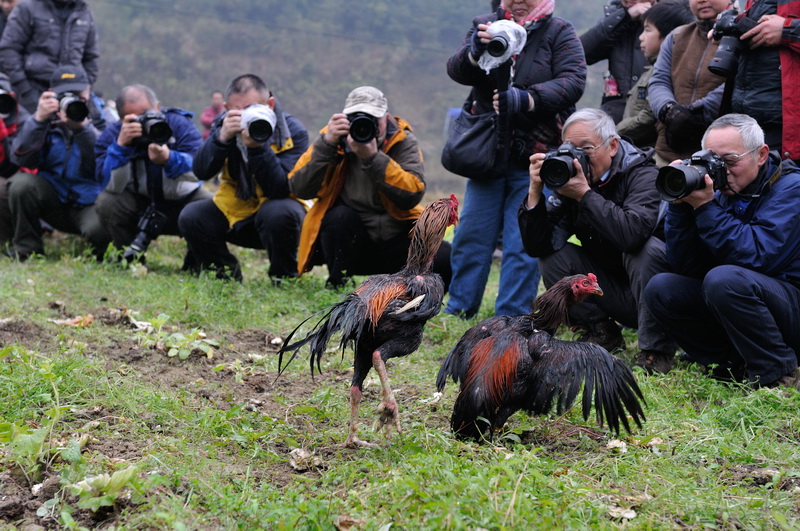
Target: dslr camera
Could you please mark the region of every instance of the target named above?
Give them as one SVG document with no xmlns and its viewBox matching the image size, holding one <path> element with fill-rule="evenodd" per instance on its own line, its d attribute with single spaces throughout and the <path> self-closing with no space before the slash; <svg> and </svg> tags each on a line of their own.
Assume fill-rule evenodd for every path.
<svg viewBox="0 0 800 531">
<path fill-rule="evenodd" d="M 17 102 L 12 94 L 4 90 L 0 89 L 0 114 L 5 115 L 10 115 L 17 107 Z"/>
<path fill-rule="evenodd" d="M 565 184 L 578 173 L 573 164 L 573 159 L 577 159 L 585 175 L 588 175 L 588 158 L 582 149 L 576 147 L 570 143 L 563 143 L 557 150 L 549 151 L 546 155 L 540 170 L 540 177 L 544 184 L 553 191 L 565 185 Z"/>
<path fill-rule="evenodd" d="M 354 142 L 365 144 L 370 142 L 377 137 L 379 128 L 378 118 L 364 112 L 356 112 L 347 115 L 350 125 L 350 135 Z"/>
<path fill-rule="evenodd" d="M 153 109 L 149 109 L 135 119 L 142 125 L 142 136 L 135 141 L 139 145 L 147 146 L 151 143 L 162 145 L 167 144 L 174 134 L 166 120 L 166 116 L 160 111 Z"/>
<path fill-rule="evenodd" d="M 757 25 L 757 21 L 746 16 L 739 17 L 738 10 L 731 9 L 721 13 L 713 26 L 713 38 L 720 42 L 714 56 L 709 62 L 708 69 L 714 74 L 728 78 L 734 77 L 738 69 L 738 63 L 741 52 L 746 45 L 743 41 L 739 40 L 742 35 Z"/>
<path fill-rule="evenodd" d="M 251 138 L 255 141 L 261 143 L 267 142 L 272 135 L 277 122 L 277 117 L 274 111 L 268 105 L 260 104 L 254 104 L 247 107 L 242 111 L 241 118 L 241 124 L 242 128 L 247 130 Z"/>
<path fill-rule="evenodd" d="M 146 251 L 151 242 L 162 233 L 168 221 L 167 215 L 157 210 L 156 206 L 151 203 L 147 208 L 138 222 L 137 227 L 138 232 L 131 244 L 122 254 L 122 259 L 127 262 L 132 262 L 138 260 Z"/>
<path fill-rule="evenodd" d="M 491 24 L 487 30 L 492 36 L 487 46 L 487 53 L 491 56 L 497 58 L 506 56 L 509 51 L 509 47 L 512 47 L 511 54 L 518 53 L 524 45 L 526 40 L 526 33 L 519 25 L 512 21 L 501 19 Z"/>
<path fill-rule="evenodd" d="M 67 91 L 62 93 L 58 93 L 55 98 L 59 100 L 59 107 L 60 111 L 64 112 L 69 120 L 73 122 L 80 123 L 84 121 L 89 115 L 89 107 L 78 92 Z"/>
<path fill-rule="evenodd" d="M 715 190 L 727 188 L 727 169 L 723 160 L 710 150 L 702 150 L 693 154 L 690 159 L 684 160 L 678 165 L 661 167 L 658 171 L 656 182 L 656 187 L 663 200 L 670 202 L 685 197 L 696 190 L 705 188 L 705 174 L 710 175 Z"/>
</svg>

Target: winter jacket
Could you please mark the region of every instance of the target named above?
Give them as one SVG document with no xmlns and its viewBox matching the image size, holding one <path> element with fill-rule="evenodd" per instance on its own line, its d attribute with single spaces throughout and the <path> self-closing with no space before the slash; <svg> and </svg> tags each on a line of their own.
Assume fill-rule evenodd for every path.
<svg viewBox="0 0 800 531">
<path fill-rule="evenodd" d="M 713 267 L 724 264 L 740 266 L 800 286 L 800 218 L 797 214 L 797 206 L 800 202 L 800 170 L 790 161 L 781 162 L 778 152 L 771 152 L 767 163 L 761 168 L 759 176 L 743 193 L 759 196 L 751 198 L 741 194 L 726 196 L 717 191 L 713 200 L 695 209 L 686 204 L 670 203 L 665 219 L 665 232 L 668 258 L 675 273 L 701 278 Z"/>
<path fill-rule="evenodd" d="M 640 48 L 639 36 L 643 28 L 642 23 L 631 19 L 626 9 L 619 0 L 612 0 L 604 9 L 604 16 L 591 28 L 584 33 L 580 38 L 585 54 L 587 64 L 591 65 L 604 60 L 608 59 L 608 69 L 616 81 L 620 97 L 608 99 L 604 95 L 601 109 L 607 112 L 617 123 L 621 120 L 625 102 L 625 96 L 638 81 L 648 62 Z"/>
<path fill-rule="evenodd" d="M 287 175 L 308 146 L 308 134 L 301 122 L 293 116 L 283 112 L 276 102 L 274 110 L 279 122 L 266 145 L 254 148 L 246 148 L 235 139 L 228 143 L 222 143 L 219 139 L 219 131 L 225 115 L 216 117 L 209 136 L 195 156 L 192 166 L 194 174 L 201 180 L 211 179 L 221 173 L 220 186 L 213 198 L 215 204 L 227 218 L 230 226 L 255 214 L 261 204 L 270 199 L 280 199 L 290 197 Z"/>
<path fill-rule="evenodd" d="M 217 115 L 224 111 L 224 108 L 220 108 L 218 109 L 212 106 L 208 106 L 202 113 L 200 117 L 200 121 L 203 126 L 202 140 L 205 140 L 208 136 L 210 132 L 211 127 Z"/>
<path fill-rule="evenodd" d="M 12 142 L 15 137 L 21 130 L 24 124 L 30 115 L 24 107 L 18 104 L 16 110 L 12 111 L 9 116 L 0 121 L 0 177 L 8 178 L 15 174 L 20 167 L 12 161 Z"/>
<path fill-rule="evenodd" d="M 525 47 L 516 58 L 514 79 L 510 85 L 528 92 L 534 99 L 534 111 L 523 111 L 514 115 L 511 121 L 514 139 L 510 144 L 512 168 L 527 169 L 530 154 L 556 148 L 560 143 L 562 122 L 574 111 L 576 103 L 583 94 L 586 77 L 586 66 L 581 45 L 571 23 L 558 17 L 551 16 L 530 27 Z M 471 36 L 477 24 L 497 20 L 497 14 L 477 16 L 461 47 L 448 61 L 447 68 L 448 75 L 456 82 L 473 87 L 471 98 L 474 102 L 474 114 L 493 112 L 492 97 L 498 83 L 498 72 L 503 68 L 496 68 L 487 75 L 481 68 L 471 63 L 469 56 Z"/>
<path fill-rule="evenodd" d="M 94 148 L 97 137 L 97 130 L 90 124 L 79 130 L 74 130 L 62 124 L 48 122 L 38 122 L 32 114 L 25 122 L 22 130 L 12 142 L 12 162 L 22 167 L 38 170 L 37 174 L 48 181 L 56 192 L 59 200 L 62 204 L 83 207 L 94 204 L 97 196 L 103 189 L 104 183 L 96 176 Z"/>
<path fill-rule="evenodd" d="M 654 232 L 658 223 L 661 200 L 655 185 L 657 170 L 651 159 L 652 150 L 643 151 L 624 140 L 620 140 L 620 148 L 612 161 L 608 180 L 593 183 L 590 190 L 578 201 L 561 196 L 556 191 L 550 199 L 538 203 L 530 210 L 523 201 L 518 217 L 524 247 L 528 254 L 535 257 L 546 256 L 560 250 L 573 233 L 579 240 L 585 252 L 599 263 L 612 269 L 622 267 L 622 253 L 636 252 L 641 249 Z"/>
<path fill-rule="evenodd" d="M 147 154 L 147 145 L 120 146 L 117 141 L 122 125 L 121 121 L 110 124 L 100 136 L 95 147 L 97 179 L 106 184 L 105 191 L 112 193 L 119 193 L 125 190 L 150 198 L 147 178 L 149 174 L 161 176 L 161 196 L 150 199 L 172 201 L 179 200 L 194 192 L 201 184 L 192 172 L 193 159 L 201 144 L 200 135 L 192 121 L 192 113 L 178 108 L 162 108 L 166 120 L 174 135 L 166 145 L 170 150 L 169 161 L 163 167 L 150 161 Z"/>
<path fill-rule="evenodd" d="M 637 82 L 627 95 L 626 105 L 622 120 L 616 126 L 617 133 L 633 142 L 636 146 L 641 148 L 654 146 L 657 138 L 657 118 L 653 113 L 648 98 L 648 83 L 652 73 L 652 65 L 648 65 Z"/>
<path fill-rule="evenodd" d="M 648 86 L 650 104 L 654 114 L 657 118 L 663 107 L 670 102 L 676 102 L 687 107 L 696 115 L 698 122 L 707 125 L 718 117 L 724 86 L 725 78 L 708 71 L 708 64 L 715 54 L 719 41 L 710 40 L 706 37 L 712 25 L 705 21 L 697 21 L 677 28 L 666 37 L 662 44 Z M 678 153 L 667 144 L 665 126 L 661 121 L 657 124 L 658 138 L 656 144 L 656 152 L 667 161 L 688 157 L 696 150 L 700 149 L 699 141 L 695 149 L 687 152 Z"/>
<path fill-rule="evenodd" d="M 305 199 L 318 199 L 305 218 L 302 229 L 298 260 L 298 271 L 301 275 L 312 267 L 311 259 L 324 215 L 338 200 L 357 211 L 372 241 L 386 241 L 407 231 L 408 225 L 401 221 L 416 220 L 423 210 L 420 205 L 425 189 L 422 153 L 408 123 L 398 117 L 388 117 L 386 138 L 374 158 L 362 161 L 348 149 L 327 144 L 323 138 L 326 128 L 301 158 L 289 176 L 291 189 L 296 196 Z"/>
<path fill-rule="evenodd" d="M 747 1 L 747 16 L 758 21 L 762 15 L 776 14 L 786 19 L 780 45 L 750 49 L 745 42 L 740 59 L 732 96 L 731 108 L 733 112 L 745 113 L 756 119 L 763 128 L 782 129 L 782 157 L 796 160 L 800 159 L 800 107 L 796 104 L 800 99 L 800 0 L 755 0 Z"/>
<path fill-rule="evenodd" d="M 66 3 L 68 7 L 59 8 L 54 0 L 21 0 L 13 10 L 0 40 L 0 67 L 9 76 L 17 93 L 29 109 L 37 103 L 40 87 L 49 87 L 51 74 L 61 65 L 82 65 L 92 85 L 97 79 L 99 54 L 97 44 L 96 24 L 88 4 L 83 0 L 72 0 Z"/>
</svg>

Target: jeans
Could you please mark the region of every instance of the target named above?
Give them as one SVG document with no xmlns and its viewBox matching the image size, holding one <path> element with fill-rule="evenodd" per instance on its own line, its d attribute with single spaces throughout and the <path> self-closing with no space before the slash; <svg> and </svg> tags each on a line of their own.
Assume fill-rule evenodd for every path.
<svg viewBox="0 0 800 531">
<path fill-rule="evenodd" d="M 467 183 L 463 207 L 452 245 L 451 262 L 453 277 L 450 287 L 450 296 L 444 312 L 469 318 L 475 315 L 479 310 L 489 274 L 493 254 L 501 234 L 503 248 L 499 287 L 495 305 L 495 315 L 522 315 L 530 312 L 531 304 L 537 293 L 540 276 L 536 258 L 529 257 L 523 247 L 517 219 L 518 210 L 527 193 L 529 182 L 529 174 L 527 170 L 513 170 L 505 178 L 485 181 L 469 179 Z"/>
<path fill-rule="evenodd" d="M 769 384 L 797 368 L 800 349 L 800 316 L 796 310 L 800 305 L 800 288 L 788 282 L 769 277 L 760 273 L 733 265 L 725 265 L 711 269 L 702 280 L 671 273 L 661 273 L 653 277 L 644 290 L 644 302 L 650 309 L 653 316 L 674 338 L 692 360 L 706 366 L 714 364 L 724 369 L 744 365 L 744 373 L 750 381 Z"/>
</svg>

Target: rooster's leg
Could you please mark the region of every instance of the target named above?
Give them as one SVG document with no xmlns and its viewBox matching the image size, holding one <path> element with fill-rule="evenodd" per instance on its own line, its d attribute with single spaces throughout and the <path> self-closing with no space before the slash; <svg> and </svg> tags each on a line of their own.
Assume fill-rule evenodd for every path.
<svg viewBox="0 0 800 531">
<path fill-rule="evenodd" d="M 362 396 L 362 392 L 358 385 L 352 385 L 350 388 L 350 411 L 349 434 L 343 446 L 351 448 L 362 447 L 374 447 L 375 445 L 365 441 L 360 440 L 357 435 L 357 429 L 358 409 Z"/>
<path fill-rule="evenodd" d="M 380 416 L 379 422 L 387 428 L 387 436 L 390 435 L 392 424 L 398 433 L 402 433 L 401 427 L 399 421 L 398 406 L 392 390 L 389 384 L 388 373 L 386 367 L 379 350 L 375 350 L 372 357 L 373 366 L 378 373 L 382 386 L 384 398 L 378 409 Z"/>
</svg>

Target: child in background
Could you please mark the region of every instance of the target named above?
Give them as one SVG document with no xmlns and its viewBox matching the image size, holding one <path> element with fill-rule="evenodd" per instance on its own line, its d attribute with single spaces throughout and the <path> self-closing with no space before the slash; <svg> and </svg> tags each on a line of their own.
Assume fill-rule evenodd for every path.
<svg viewBox="0 0 800 531">
<path fill-rule="evenodd" d="M 653 65 L 657 59 L 661 44 L 669 33 L 676 27 L 692 22 L 694 19 L 687 0 L 663 0 L 643 14 L 643 30 L 639 37 L 641 49 L 649 62 L 639 80 L 628 93 L 623 118 L 616 127 L 618 133 L 632 141 L 637 147 L 642 148 L 654 146 L 657 138 L 656 119 L 649 104 L 647 87 L 652 71 Z"/>
</svg>

